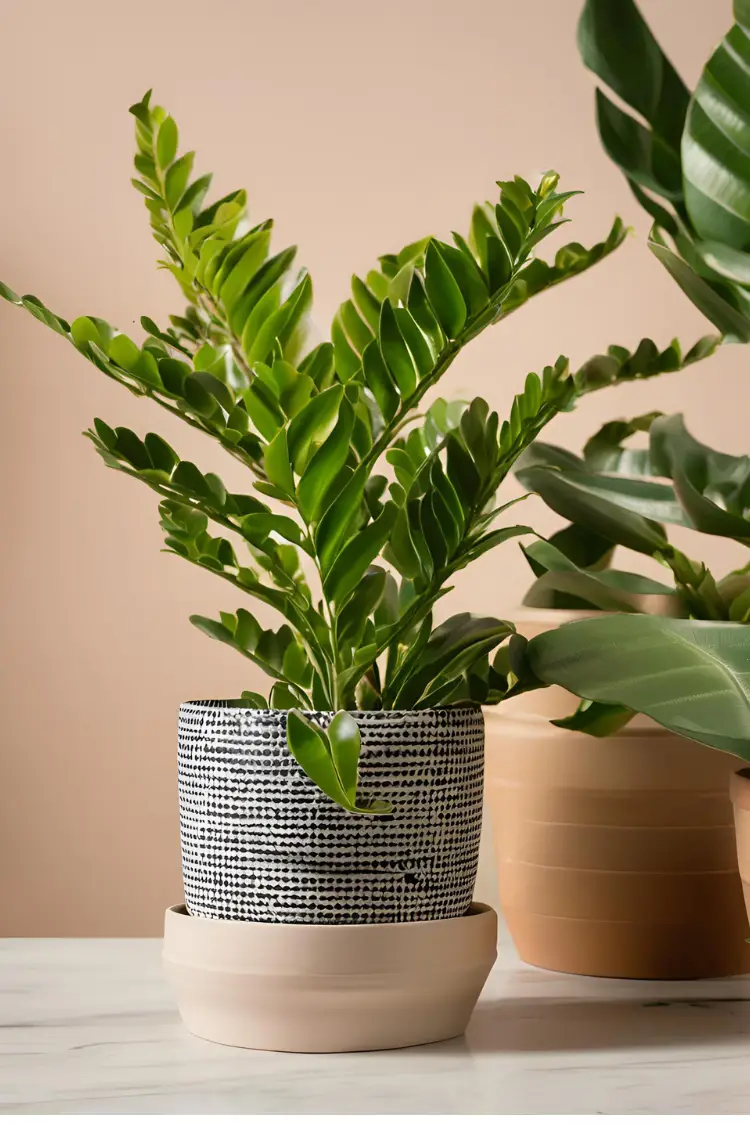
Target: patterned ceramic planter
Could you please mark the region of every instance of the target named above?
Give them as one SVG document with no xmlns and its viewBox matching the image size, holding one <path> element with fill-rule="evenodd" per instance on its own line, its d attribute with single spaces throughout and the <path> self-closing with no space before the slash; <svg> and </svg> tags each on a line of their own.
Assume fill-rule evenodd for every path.
<svg viewBox="0 0 750 1125">
<path fill-rule="evenodd" d="M 286 741 L 286 712 L 253 710 L 236 701 L 196 701 L 180 707 L 178 768 L 183 875 L 187 908 L 191 914 L 210 919 L 326 925 L 412 922 L 460 917 L 470 908 L 477 867 L 482 813 L 484 726 L 479 708 L 441 709 L 410 712 L 356 712 L 361 734 L 360 784 L 363 795 L 391 801 L 395 811 L 388 818 L 351 814 L 334 804 L 307 778 L 289 752 Z M 325 727 L 332 713 L 308 713 Z"/>
</svg>

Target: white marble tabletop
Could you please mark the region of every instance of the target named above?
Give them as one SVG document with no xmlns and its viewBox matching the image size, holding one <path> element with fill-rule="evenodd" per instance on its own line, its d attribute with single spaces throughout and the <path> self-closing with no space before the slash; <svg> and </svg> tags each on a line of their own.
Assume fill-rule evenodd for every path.
<svg viewBox="0 0 750 1125">
<path fill-rule="evenodd" d="M 159 940 L 4 939 L 0 941 L 0 1113 L 59 1113 L 476 1114 L 514 1113 L 737 1114 L 750 1112 L 750 977 L 695 983 L 657 983 L 597 980 L 549 973 L 520 964 L 506 935 L 502 937 L 500 957 L 464 1039 L 398 1051 L 330 1056 L 272 1054 L 225 1047 L 192 1038 L 181 1024 L 162 974 Z"/>
</svg>

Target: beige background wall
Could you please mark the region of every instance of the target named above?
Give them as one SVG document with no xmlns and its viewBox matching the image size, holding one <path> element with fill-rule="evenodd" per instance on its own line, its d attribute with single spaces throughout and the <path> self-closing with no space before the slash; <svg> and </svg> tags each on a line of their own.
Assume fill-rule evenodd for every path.
<svg viewBox="0 0 750 1125">
<path fill-rule="evenodd" d="M 504 409 L 526 374 L 565 352 L 576 364 L 613 342 L 634 344 L 641 335 L 692 340 L 708 329 L 643 246 L 648 224 L 600 149 L 593 122 L 593 83 L 577 60 L 574 35 L 580 0 L 461 0 L 315 0 L 271 4 L 248 0 L 131 0 L 126 6 L 95 0 L 2 1 L 0 275 L 20 291 L 33 291 L 66 317 L 95 313 L 136 334 L 142 312 L 161 322 L 180 305 L 168 275 L 157 273 L 142 200 L 129 186 L 133 126 L 126 107 L 152 84 L 221 190 L 247 185 L 255 219 L 275 215 L 280 245 L 295 240 L 315 279 L 318 322 L 324 330 L 354 271 L 419 235 L 466 228 L 473 199 L 494 196 L 494 181 L 519 172 L 530 179 L 551 166 L 587 194 L 570 206 L 570 236 L 589 243 L 604 235 L 615 211 L 635 225 L 637 235 L 606 264 L 535 303 L 476 343 L 454 368 L 443 391 L 480 393 Z M 180 450 L 239 485 L 239 471 L 206 442 L 108 382 L 37 322 L 4 304 L 0 311 L 2 375 L 2 723 L 0 737 L 0 934 L 156 934 L 164 906 L 180 897 L 175 786 L 175 711 L 182 698 L 231 695 L 253 685 L 252 668 L 190 627 L 187 614 L 235 607 L 229 588 L 163 554 L 154 496 L 105 469 L 80 433 L 95 416 L 142 431 L 156 427 Z M 685 375 L 594 397 L 548 432 L 575 446 L 605 418 L 650 409 L 685 410 L 699 436 L 738 453 L 746 448 L 747 415 L 741 404 L 747 352 L 730 350 Z M 642 0 L 645 12 L 690 84 L 730 20 L 730 0 Z M 464 571 L 446 607 L 508 614 L 522 593 L 527 574 L 513 545 Z M 544 532 L 552 525 L 531 502 L 523 517 Z M 715 542 L 705 556 L 729 564 Z M 480 886 L 491 887 L 491 870 L 484 869 Z"/>
</svg>

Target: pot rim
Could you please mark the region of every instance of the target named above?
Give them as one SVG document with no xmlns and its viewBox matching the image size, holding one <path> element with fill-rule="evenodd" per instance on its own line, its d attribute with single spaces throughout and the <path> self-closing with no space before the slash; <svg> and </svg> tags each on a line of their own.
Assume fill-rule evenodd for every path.
<svg viewBox="0 0 750 1125">
<path fill-rule="evenodd" d="M 517 725 L 526 735 L 530 728 L 537 728 L 528 736 L 534 739 L 541 737 L 539 727 L 544 728 L 545 737 L 556 738 L 572 735 L 589 740 L 592 736 L 580 731 L 573 731 L 555 726 L 551 717 L 539 713 L 503 712 L 503 700 L 498 704 L 484 705 L 483 710 L 486 724 L 490 727 L 500 725 L 506 729 Z M 599 739 L 604 745 L 612 739 L 665 737 L 686 740 L 687 736 L 681 735 L 657 724 L 653 726 L 638 724 L 632 721 L 616 731 Z M 634 718 L 649 718 L 638 711 Z M 750 780 L 750 770 L 748 776 Z"/>
<path fill-rule="evenodd" d="M 743 767 L 732 775 L 730 782 L 730 796 L 732 803 L 744 809 L 750 810 L 750 767 Z"/>
<path fill-rule="evenodd" d="M 483 711 L 481 704 L 462 704 L 458 706 L 448 706 L 418 709 L 392 710 L 350 710 L 346 712 L 356 719 L 365 719 L 377 716 L 397 719 L 406 717 L 448 714 L 460 716 Z M 289 715 L 289 709 L 266 708 L 254 708 L 247 705 L 244 699 L 200 699 L 183 701 L 179 706 L 180 710 L 184 707 L 190 707 L 214 710 L 243 711 L 256 716 Z M 330 710 L 314 710 L 298 708 L 299 712 L 306 717 L 315 718 L 319 716 L 334 716 L 337 712 Z"/>
<path fill-rule="evenodd" d="M 549 620 L 559 624 L 575 621 L 582 619 L 613 616 L 613 611 L 608 611 L 592 609 L 562 609 L 535 607 L 519 604 L 509 613 L 509 617 L 518 628 L 523 620 L 535 623 Z"/>
<path fill-rule="evenodd" d="M 397 929 L 414 929 L 418 927 L 442 927 L 454 924 L 467 924 L 470 919 L 478 919 L 495 913 L 494 907 L 482 902 L 473 901 L 466 914 L 455 917 L 401 922 L 347 923 L 325 924 L 247 921 L 224 919 L 216 919 L 190 914 L 184 902 L 177 903 L 168 907 L 166 914 L 182 920 L 181 924 L 189 923 L 212 927 L 256 929 L 263 928 L 270 932 L 272 928 L 277 932 L 281 929 L 286 933 L 308 933 L 318 931 L 330 934 L 332 930 L 338 931 L 345 930 L 352 933 L 365 931 L 369 933 L 377 929 L 393 932 Z"/>
</svg>

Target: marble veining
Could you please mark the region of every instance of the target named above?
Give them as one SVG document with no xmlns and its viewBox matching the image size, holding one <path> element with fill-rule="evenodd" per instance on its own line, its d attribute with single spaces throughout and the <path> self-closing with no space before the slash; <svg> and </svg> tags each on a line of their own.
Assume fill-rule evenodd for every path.
<svg viewBox="0 0 750 1125">
<path fill-rule="evenodd" d="M 506 934 L 502 934 L 500 957 L 464 1039 L 399 1051 L 331 1056 L 283 1055 L 224 1047 L 192 1038 L 181 1025 L 162 972 L 159 941 L 122 939 L 0 939 L 0 1113 L 140 1113 L 479 1114 L 516 1113 L 738 1114 L 750 1112 L 750 976 L 719 981 L 662 983 L 597 980 L 553 974 L 520 964 Z"/>
</svg>

